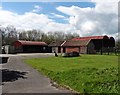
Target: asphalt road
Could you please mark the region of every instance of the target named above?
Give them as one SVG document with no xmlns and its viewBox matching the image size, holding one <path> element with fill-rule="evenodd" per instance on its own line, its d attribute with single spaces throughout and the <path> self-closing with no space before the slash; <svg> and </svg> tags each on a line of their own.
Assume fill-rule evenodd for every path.
<svg viewBox="0 0 120 95">
<path fill-rule="evenodd" d="M 23 59 L 30 58 L 42 58 L 46 57 L 53 56 L 53 54 L 20 54 L 16 55 L 6 55 L 10 57 L 9 58 L 8 63 L 2 64 L 2 85 L 1 83 L 2 87 L 2 93 L 71 93 L 71 92 L 65 89 L 60 89 L 59 87 L 59 89 L 51 85 L 50 80 L 50 79 L 45 76 L 41 74 L 37 71 L 31 67 L 26 64 L 24 64 Z M 4 56 L 6 56 L 5 54 Z"/>
</svg>

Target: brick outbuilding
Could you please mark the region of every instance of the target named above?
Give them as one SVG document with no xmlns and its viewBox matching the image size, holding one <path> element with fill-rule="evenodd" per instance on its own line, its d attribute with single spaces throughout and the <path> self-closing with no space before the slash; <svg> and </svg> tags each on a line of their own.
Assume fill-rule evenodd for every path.
<svg viewBox="0 0 120 95">
<path fill-rule="evenodd" d="M 62 46 L 65 50 L 65 52 L 73 52 L 86 53 L 94 53 L 94 45 L 92 41 L 91 40 L 79 41 L 69 40 L 65 42 Z"/>
</svg>

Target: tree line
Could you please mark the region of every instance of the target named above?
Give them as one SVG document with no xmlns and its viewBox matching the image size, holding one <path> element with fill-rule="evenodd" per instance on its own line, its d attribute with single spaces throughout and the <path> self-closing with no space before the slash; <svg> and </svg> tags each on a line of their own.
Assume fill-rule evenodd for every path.
<svg viewBox="0 0 120 95">
<path fill-rule="evenodd" d="M 0 26 L 0 31 L 2 38 L 2 45 L 11 45 L 14 41 L 18 40 L 33 41 L 42 41 L 47 43 L 48 44 L 49 44 L 53 41 L 61 41 L 70 39 L 76 37 L 80 37 L 79 34 L 75 33 L 65 33 L 62 31 L 51 31 L 46 33 L 43 31 L 35 29 L 31 30 L 21 30 L 21 31 L 16 29 L 14 26 L 10 25 L 6 27 L 4 27 Z M 117 46 L 120 50 L 120 39 L 116 41 L 116 48 Z"/>
<path fill-rule="evenodd" d="M 11 45 L 14 41 L 18 40 L 33 41 L 42 41 L 47 43 L 48 44 L 49 44 L 53 41 L 61 41 L 70 39 L 75 37 L 79 37 L 79 34 L 75 33 L 65 33 L 62 31 L 51 31 L 46 33 L 43 31 L 34 29 L 32 30 L 21 30 L 23 31 L 18 30 L 13 26 L 10 25 L 6 27 L 0 27 L 0 31 L 2 34 L 2 45 Z"/>
</svg>

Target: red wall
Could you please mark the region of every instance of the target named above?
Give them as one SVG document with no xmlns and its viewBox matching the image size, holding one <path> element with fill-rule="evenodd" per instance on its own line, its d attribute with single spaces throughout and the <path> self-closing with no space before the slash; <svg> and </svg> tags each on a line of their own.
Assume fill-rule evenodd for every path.
<svg viewBox="0 0 120 95">
<path fill-rule="evenodd" d="M 74 51 L 79 52 L 79 47 L 66 47 L 66 52 L 68 53 L 69 52 L 73 52 Z"/>
<path fill-rule="evenodd" d="M 73 52 L 75 51 L 78 52 L 86 54 L 87 52 L 87 47 L 85 46 L 81 46 L 83 47 L 66 47 L 66 53 Z"/>
<path fill-rule="evenodd" d="M 20 42 L 16 41 L 14 44 L 14 48 L 15 46 L 17 48 L 22 46 Z"/>
</svg>

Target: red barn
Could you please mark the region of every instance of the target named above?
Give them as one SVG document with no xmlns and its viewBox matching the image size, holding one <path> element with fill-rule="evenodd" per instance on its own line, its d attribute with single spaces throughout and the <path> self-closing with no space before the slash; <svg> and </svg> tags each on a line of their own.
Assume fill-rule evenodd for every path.
<svg viewBox="0 0 120 95">
<path fill-rule="evenodd" d="M 13 44 L 14 48 L 15 48 L 15 52 L 18 53 L 23 53 L 21 52 L 28 53 L 42 53 L 48 51 L 46 50 L 47 48 L 47 44 L 44 42 L 28 41 L 27 41 L 17 40 L 19 41 L 15 41 Z"/>
<path fill-rule="evenodd" d="M 109 47 L 110 48 L 116 47 L 115 46 L 115 39 L 113 37 L 109 37 L 105 35 L 106 36 L 92 36 L 86 37 L 74 38 L 70 40 L 79 41 L 83 41 L 83 42 L 87 40 L 91 41 L 94 45 L 94 52 L 92 53 L 102 51 L 107 51 Z M 86 46 L 88 52 L 87 52 L 88 54 L 90 50 L 91 52 L 91 48 L 90 48 Z"/>
<path fill-rule="evenodd" d="M 84 37 L 74 38 L 70 40 L 64 41 L 63 42 L 59 44 L 59 46 L 56 44 L 55 44 L 56 48 L 59 47 L 58 51 L 59 50 L 61 53 L 71 52 L 75 51 L 81 53 L 86 53 L 84 54 L 89 53 L 87 54 L 93 53 L 106 51 L 109 49 L 107 48 L 112 49 L 113 49 L 114 46 L 115 48 L 115 41 L 113 37 L 103 36 L 90 36 L 88 37 Z M 50 46 L 54 46 L 52 42 L 50 45 Z M 54 42 L 54 43 L 58 43 L 59 42 Z"/>
</svg>

